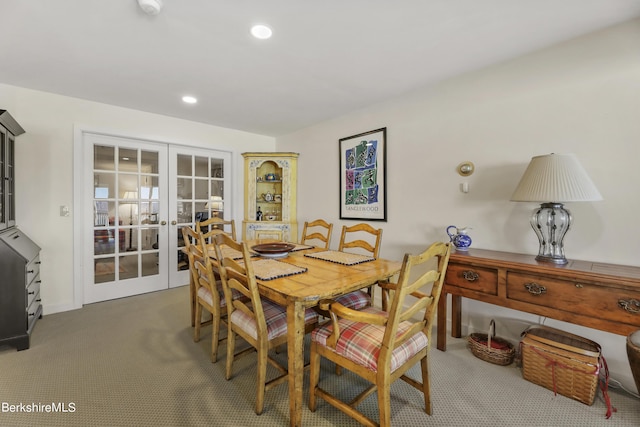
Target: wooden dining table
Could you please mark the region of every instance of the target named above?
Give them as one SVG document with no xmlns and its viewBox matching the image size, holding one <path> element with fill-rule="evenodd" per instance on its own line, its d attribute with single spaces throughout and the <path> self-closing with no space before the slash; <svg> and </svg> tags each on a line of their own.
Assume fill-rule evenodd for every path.
<svg viewBox="0 0 640 427">
<path fill-rule="evenodd" d="M 318 305 L 320 300 L 333 298 L 368 286 L 378 281 L 389 279 L 400 271 L 401 262 L 382 259 L 378 259 L 353 265 L 346 265 L 319 259 L 308 258 L 305 254 L 327 251 L 324 249 L 312 248 L 292 251 L 286 258 L 278 259 L 279 261 L 307 269 L 304 273 L 297 274 L 270 280 L 257 279 L 260 295 L 287 308 L 288 336 L 287 340 L 288 354 L 288 376 L 291 426 L 300 426 L 302 418 L 304 367 L 304 337 L 305 333 L 304 314 L 306 308 Z M 273 241 L 254 240 L 246 242 L 250 248 L 257 244 Z"/>
</svg>

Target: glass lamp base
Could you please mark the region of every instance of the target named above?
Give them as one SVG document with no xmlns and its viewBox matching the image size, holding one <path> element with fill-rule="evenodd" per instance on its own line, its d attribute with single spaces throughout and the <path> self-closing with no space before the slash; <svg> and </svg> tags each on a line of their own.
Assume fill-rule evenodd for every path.
<svg viewBox="0 0 640 427">
<path fill-rule="evenodd" d="M 535 260 L 544 262 L 548 262 L 561 265 L 569 263 L 564 254 L 563 240 L 566 233 L 570 228 L 572 217 L 569 211 L 565 209 L 562 203 L 543 203 L 540 207 L 534 210 L 530 220 L 531 225 L 535 232 L 539 240 L 539 252 Z"/>
</svg>

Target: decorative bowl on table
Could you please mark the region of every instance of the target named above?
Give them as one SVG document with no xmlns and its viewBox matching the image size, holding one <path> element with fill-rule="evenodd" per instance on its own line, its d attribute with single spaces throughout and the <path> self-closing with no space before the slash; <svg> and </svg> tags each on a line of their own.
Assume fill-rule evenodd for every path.
<svg viewBox="0 0 640 427">
<path fill-rule="evenodd" d="M 295 248 L 295 245 L 293 244 L 281 242 L 275 242 L 271 243 L 267 243 L 255 245 L 251 249 L 257 253 L 261 256 L 267 258 L 283 258 L 287 257 L 290 251 Z"/>
</svg>

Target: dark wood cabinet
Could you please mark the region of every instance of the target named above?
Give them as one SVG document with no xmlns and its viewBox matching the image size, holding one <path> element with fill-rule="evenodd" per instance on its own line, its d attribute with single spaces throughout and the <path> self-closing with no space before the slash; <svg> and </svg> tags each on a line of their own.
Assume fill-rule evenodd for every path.
<svg viewBox="0 0 640 427">
<path fill-rule="evenodd" d="M 535 256 L 471 248 L 468 252 L 456 252 L 451 255 L 444 286 L 438 309 L 437 346 L 439 350 L 446 350 L 447 294 L 452 295 L 451 314 L 451 334 L 455 337 L 461 337 L 461 297 L 468 298 L 496 305 L 543 316 L 620 335 L 627 335 L 640 328 L 640 267 L 574 260 L 565 265 L 558 265 L 536 261 Z"/>
<path fill-rule="evenodd" d="M 30 348 L 30 336 L 37 319 L 42 318 L 42 307 L 40 293 L 40 248 L 23 233 L 15 227 L 0 232 L 0 292 L 0 345 L 13 345 L 19 350 Z"/>
<path fill-rule="evenodd" d="M 15 137 L 25 132 L 6 110 L 0 110 L 0 345 L 12 345 L 21 350 L 29 348 L 31 332 L 38 318 L 42 317 L 42 307 L 40 295 L 40 248 L 16 226 L 15 203 Z"/>
</svg>

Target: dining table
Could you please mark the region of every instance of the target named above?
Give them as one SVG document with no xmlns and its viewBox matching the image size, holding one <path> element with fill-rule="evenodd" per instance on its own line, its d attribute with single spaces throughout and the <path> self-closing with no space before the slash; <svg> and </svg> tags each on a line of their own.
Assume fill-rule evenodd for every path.
<svg viewBox="0 0 640 427">
<path fill-rule="evenodd" d="M 290 426 L 301 426 L 302 416 L 304 365 L 304 342 L 305 330 L 304 313 L 307 308 L 317 306 L 321 300 L 330 299 L 367 287 L 379 281 L 387 280 L 400 272 L 402 262 L 362 256 L 293 243 L 295 247 L 283 257 L 254 257 L 254 271 L 261 296 L 287 308 L 287 337 L 288 373 L 290 416 Z M 282 264 L 283 277 L 260 277 L 256 264 L 268 259 L 273 267 L 275 261 Z M 247 244 L 250 249 L 260 244 L 270 243 L 274 240 L 248 240 Z"/>
</svg>

